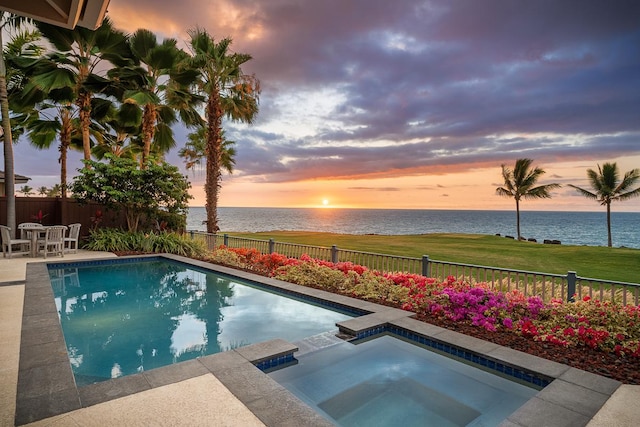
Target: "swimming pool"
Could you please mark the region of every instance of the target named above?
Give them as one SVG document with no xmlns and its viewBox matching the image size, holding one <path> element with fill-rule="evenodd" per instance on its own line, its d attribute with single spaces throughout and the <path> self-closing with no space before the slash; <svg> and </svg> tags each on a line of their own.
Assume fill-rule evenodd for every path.
<svg viewBox="0 0 640 427">
<path fill-rule="evenodd" d="M 271 377 L 331 421 L 341 426 L 383 426 L 400 425 L 404 427 L 433 426 L 441 427 L 460 426 L 491 426 L 499 424 L 518 408 L 539 392 L 540 388 L 522 384 L 407 342 L 391 335 L 384 335 L 358 344 L 344 343 L 299 356 L 298 364 L 268 373 Z"/>
<path fill-rule="evenodd" d="M 292 342 L 327 331 L 336 330 L 335 323 L 354 317 L 349 314 L 283 295 L 247 282 L 173 261 L 161 259 L 142 259 L 135 262 L 113 263 L 106 265 L 69 264 L 61 268 L 53 265 L 49 270 L 56 305 L 76 383 L 80 386 L 142 372 L 147 370 L 276 338 L 284 339 Z"/>
</svg>

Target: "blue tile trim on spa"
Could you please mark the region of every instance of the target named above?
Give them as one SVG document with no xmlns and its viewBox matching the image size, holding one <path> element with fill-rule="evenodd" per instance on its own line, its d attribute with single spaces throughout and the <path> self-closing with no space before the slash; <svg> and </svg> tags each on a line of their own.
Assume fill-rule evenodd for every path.
<svg viewBox="0 0 640 427">
<path fill-rule="evenodd" d="M 394 326 L 386 326 L 372 329 L 359 333 L 356 339 L 361 339 L 384 333 L 390 333 L 409 340 L 465 360 L 503 374 L 531 384 L 537 387 L 543 388 L 550 384 L 553 380 L 534 373 L 523 370 L 485 357 L 458 347 L 425 337 L 421 335 L 405 329 Z"/>
<path fill-rule="evenodd" d="M 266 360 L 264 360 L 258 363 L 254 363 L 255 366 L 263 372 L 271 369 L 285 365 L 288 365 L 296 360 L 293 355 L 293 353 L 288 353 L 290 354 L 283 355 Z"/>
<path fill-rule="evenodd" d="M 540 388 L 544 388 L 552 382 L 552 379 L 548 379 L 532 373 L 487 358 L 452 345 L 433 340 L 405 329 L 393 326 L 375 327 L 374 328 L 358 333 L 354 341 L 370 338 L 386 333 L 394 335 L 457 357 L 492 370 L 528 383 Z M 295 360 L 293 353 L 291 353 L 268 359 L 254 365 L 263 371 L 272 370 L 273 368 L 282 367 L 289 364 Z"/>
</svg>

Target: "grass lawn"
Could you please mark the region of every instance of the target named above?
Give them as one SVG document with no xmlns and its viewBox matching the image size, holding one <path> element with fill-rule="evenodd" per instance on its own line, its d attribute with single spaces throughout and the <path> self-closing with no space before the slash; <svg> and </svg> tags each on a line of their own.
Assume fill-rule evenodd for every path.
<svg viewBox="0 0 640 427">
<path fill-rule="evenodd" d="M 277 241 L 327 247 L 335 245 L 339 248 L 367 252 L 413 257 L 421 257 L 426 254 L 432 259 L 436 260 L 557 274 L 565 274 L 569 271 L 575 271 L 581 277 L 636 283 L 640 283 L 640 249 L 615 248 L 588 246 L 552 245 L 520 241 L 489 235 L 454 234 L 396 235 L 351 235 L 313 232 L 298 232 L 279 231 L 275 232 L 245 233 L 226 233 L 232 236 L 264 240 L 273 239 Z"/>
</svg>

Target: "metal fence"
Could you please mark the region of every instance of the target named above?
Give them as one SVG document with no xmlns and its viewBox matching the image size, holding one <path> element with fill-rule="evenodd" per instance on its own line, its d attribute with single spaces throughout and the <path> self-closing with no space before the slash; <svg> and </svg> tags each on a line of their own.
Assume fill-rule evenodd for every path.
<svg viewBox="0 0 640 427">
<path fill-rule="evenodd" d="M 581 299 L 587 296 L 604 301 L 609 301 L 620 304 L 629 304 L 638 305 L 640 301 L 640 284 L 602 280 L 577 276 L 576 272 L 570 271 L 564 275 L 449 262 L 430 259 L 427 255 L 420 258 L 406 257 L 341 249 L 336 246 L 326 247 L 245 238 L 194 231 L 190 231 L 191 238 L 204 241 L 210 251 L 223 245 L 230 248 L 254 248 L 264 254 L 276 253 L 292 258 L 299 258 L 304 254 L 312 258 L 336 263 L 341 262 L 349 262 L 385 273 L 401 272 L 421 275 L 443 280 L 450 276 L 473 283 L 485 283 L 492 289 L 503 292 L 508 292 L 516 289 L 528 296 L 539 296 L 548 302 L 552 299 L 568 300 Z"/>
</svg>

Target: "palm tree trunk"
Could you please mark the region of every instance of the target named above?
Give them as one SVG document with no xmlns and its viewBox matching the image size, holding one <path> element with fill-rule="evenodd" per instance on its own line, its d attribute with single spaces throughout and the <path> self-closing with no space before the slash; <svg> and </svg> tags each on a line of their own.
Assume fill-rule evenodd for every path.
<svg viewBox="0 0 640 427">
<path fill-rule="evenodd" d="M 206 199 L 207 233 L 214 233 L 219 232 L 217 212 L 217 207 L 219 195 L 221 171 L 220 163 L 221 157 L 221 133 L 222 111 L 220 103 L 220 97 L 218 89 L 215 87 L 209 97 L 206 110 L 207 122 L 207 126 L 206 165 L 206 178 L 205 187 Z"/>
<path fill-rule="evenodd" d="M 78 98 L 78 103 L 83 145 L 84 160 L 91 160 L 90 122 L 91 124 L 91 97 L 89 93 L 83 92 Z M 85 168 L 89 169 L 89 166 L 85 164 Z"/>
<path fill-rule="evenodd" d="M 68 147 L 70 146 L 71 140 L 72 125 L 69 110 L 63 109 L 61 116 L 61 120 L 62 124 L 60 132 L 60 159 L 59 159 L 61 167 L 60 172 L 61 200 L 61 218 L 62 224 L 68 224 L 67 215 L 67 161 Z"/>
<path fill-rule="evenodd" d="M 517 240 L 521 240 L 520 221 L 519 201 L 518 197 L 517 199 L 516 197 L 516 205 L 517 225 Z"/>
<path fill-rule="evenodd" d="M 6 80 L 6 66 L 3 54 L 3 42 L 0 30 L 0 107 L 2 119 L 2 126 L 4 133 L 4 162 L 5 184 L 5 190 L 7 205 L 7 226 L 11 228 L 12 237 L 15 237 L 16 223 L 15 200 L 15 176 L 14 167 L 13 144 L 11 128 Z"/>
<path fill-rule="evenodd" d="M 142 126 L 142 133 L 144 146 L 143 147 L 143 151 L 141 159 L 141 169 L 145 169 L 150 153 L 151 145 L 154 135 L 154 130 L 156 119 L 156 111 L 154 107 L 150 104 L 146 104 L 144 108 Z"/>
<path fill-rule="evenodd" d="M 607 203 L 607 221 L 608 241 L 608 247 L 612 247 L 612 242 L 611 223 L 611 212 L 610 203 Z"/>
</svg>

